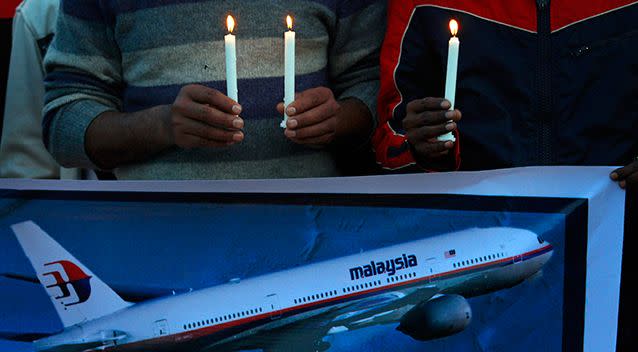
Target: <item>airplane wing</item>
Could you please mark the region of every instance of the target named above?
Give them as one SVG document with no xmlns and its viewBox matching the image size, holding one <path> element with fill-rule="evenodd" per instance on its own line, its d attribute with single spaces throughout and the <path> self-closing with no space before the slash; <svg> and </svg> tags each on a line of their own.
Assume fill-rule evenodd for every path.
<svg viewBox="0 0 638 352">
<path fill-rule="evenodd" d="M 399 291 L 384 293 L 352 302 L 334 306 L 315 315 L 296 320 L 289 318 L 290 322 L 274 327 L 266 325 L 253 332 L 250 336 L 232 338 L 228 341 L 223 342 L 219 345 L 211 346 L 210 351 L 231 351 L 260 348 L 266 352 L 277 351 L 291 351 L 306 352 L 325 351 L 330 347 L 329 343 L 321 341 L 327 335 L 359 329 L 368 326 L 397 322 L 411 307 L 438 294 L 440 290 L 435 284 L 404 292 Z M 272 323 L 277 325 L 277 319 Z"/>
<path fill-rule="evenodd" d="M 346 312 L 334 318 L 332 322 L 334 326 L 342 326 L 352 330 L 363 327 L 362 324 L 369 325 L 375 325 L 373 320 L 380 322 L 388 320 L 386 315 L 399 309 L 408 306 L 412 306 L 429 299 L 441 291 L 436 285 L 429 285 L 406 293 L 398 291 L 383 294 L 384 297 L 376 296 L 356 302 L 344 308 Z M 379 297 L 384 302 L 378 302 Z"/>
<path fill-rule="evenodd" d="M 461 283 L 456 283 L 457 286 L 467 287 L 471 287 L 474 289 L 470 292 L 464 292 L 465 298 L 472 297 L 485 293 L 489 291 L 489 289 L 485 287 L 485 279 L 484 274 L 480 273 L 469 274 Z M 510 282 L 507 287 L 513 287 L 526 280 L 525 279 L 521 279 L 520 281 Z M 442 288 L 442 294 L 446 292 L 447 287 Z"/>
</svg>

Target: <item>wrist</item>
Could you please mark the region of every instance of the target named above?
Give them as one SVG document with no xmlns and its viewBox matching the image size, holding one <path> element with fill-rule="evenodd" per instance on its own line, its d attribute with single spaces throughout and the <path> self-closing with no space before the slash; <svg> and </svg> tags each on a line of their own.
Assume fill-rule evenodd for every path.
<svg viewBox="0 0 638 352">
<path fill-rule="evenodd" d="M 422 155 L 416 150 L 412 144 L 408 142 L 409 148 L 417 167 L 426 172 L 439 172 L 452 171 L 456 169 L 456 157 L 453 149 L 448 151 L 446 154 L 433 157 L 429 156 Z"/>
<path fill-rule="evenodd" d="M 156 109 L 155 113 L 160 117 L 159 120 L 157 135 L 159 144 L 167 148 L 175 146 L 175 139 L 173 131 L 172 120 L 172 109 L 171 105 L 163 105 L 153 108 Z"/>
<path fill-rule="evenodd" d="M 365 144 L 369 139 L 372 133 L 373 123 L 373 116 L 366 104 L 357 98 L 349 97 L 337 101 L 340 107 L 337 116 L 337 122 L 335 134 L 335 144 L 359 147 Z"/>
<path fill-rule="evenodd" d="M 87 130 L 85 140 L 85 148 L 88 155 L 96 166 L 106 170 L 113 169 L 125 164 L 143 161 L 174 145 L 171 122 L 171 108 L 167 106 L 159 106 L 131 113 L 125 113 L 109 111 L 101 114 L 93 121 Z"/>
</svg>

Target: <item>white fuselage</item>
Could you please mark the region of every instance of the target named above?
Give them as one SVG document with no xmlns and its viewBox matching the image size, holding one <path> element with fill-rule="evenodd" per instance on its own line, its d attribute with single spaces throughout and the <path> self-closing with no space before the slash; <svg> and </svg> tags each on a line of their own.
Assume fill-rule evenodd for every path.
<svg viewBox="0 0 638 352">
<path fill-rule="evenodd" d="M 151 350 L 174 349 L 181 345 L 201 348 L 213 346 L 249 335 L 258 330 L 271 329 L 311 316 L 373 296 L 393 292 L 400 295 L 408 295 L 421 287 L 436 285 L 442 294 L 455 293 L 468 297 L 512 286 L 537 272 L 552 256 L 552 246 L 541 240 L 531 231 L 509 228 L 467 229 L 466 230 L 370 251 L 183 294 L 161 298 L 131 306 L 110 315 L 69 328 L 59 334 L 36 342 L 36 349 L 44 351 L 72 351 L 71 345 L 97 334 L 122 334 L 122 338 L 110 344 L 105 350 Z M 384 323 L 396 322 L 400 316 L 389 314 Z"/>
</svg>

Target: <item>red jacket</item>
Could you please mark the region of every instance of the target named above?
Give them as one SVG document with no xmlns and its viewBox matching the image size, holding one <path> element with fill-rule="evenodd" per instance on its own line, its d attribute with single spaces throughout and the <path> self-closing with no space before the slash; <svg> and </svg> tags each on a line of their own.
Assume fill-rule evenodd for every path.
<svg viewBox="0 0 638 352">
<path fill-rule="evenodd" d="M 2 0 L 0 3 L 0 18 L 4 19 L 9 18 L 13 18 L 17 7 L 22 1 L 23 0 Z"/>
<path fill-rule="evenodd" d="M 452 17 L 459 21 L 460 52 L 455 106 L 463 112 L 463 118 L 459 123 L 459 142 L 456 149 L 457 169 L 470 170 L 537 165 L 625 165 L 638 155 L 638 1 L 622 0 L 550 0 L 519 0 L 436 0 L 424 1 L 390 0 L 387 31 L 381 54 L 381 85 L 378 103 L 379 125 L 373 139 L 377 161 L 386 169 L 399 169 L 415 163 L 402 128 L 406 104 L 412 100 L 429 96 L 439 97 L 443 96 L 449 33 L 448 22 Z"/>
</svg>

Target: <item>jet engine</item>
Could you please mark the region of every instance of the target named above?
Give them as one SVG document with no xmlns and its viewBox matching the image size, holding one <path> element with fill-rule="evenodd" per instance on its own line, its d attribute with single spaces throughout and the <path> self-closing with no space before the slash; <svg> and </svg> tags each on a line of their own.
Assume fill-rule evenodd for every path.
<svg viewBox="0 0 638 352">
<path fill-rule="evenodd" d="M 466 299 L 459 295 L 442 295 L 423 302 L 415 306 L 403 316 L 397 329 L 398 330 L 417 340 L 424 341 L 448 336 L 464 330 L 470 323 L 472 314 L 470 306 Z"/>
</svg>

